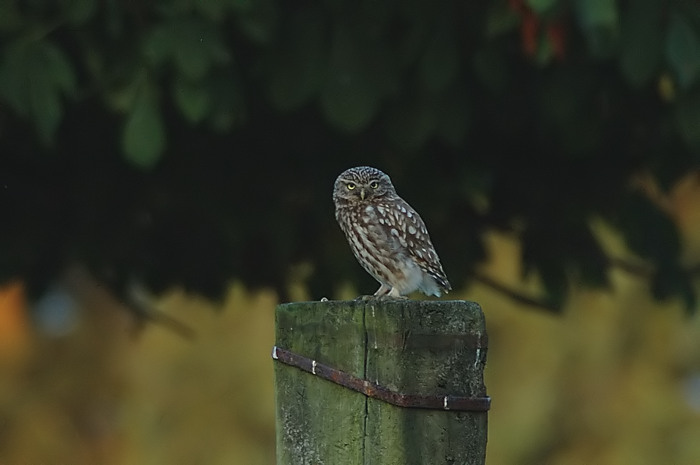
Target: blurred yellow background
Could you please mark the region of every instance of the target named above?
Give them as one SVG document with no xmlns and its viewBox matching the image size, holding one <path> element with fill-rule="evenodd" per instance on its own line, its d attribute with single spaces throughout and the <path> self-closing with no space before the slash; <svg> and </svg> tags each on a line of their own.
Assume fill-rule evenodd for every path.
<svg viewBox="0 0 700 465">
<path fill-rule="evenodd" d="M 175 290 L 157 300 L 157 307 L 195 330 L 191 341 L 158 324 L 141 325 L 77 266 L 66 272 L 61 285 L 74 300 L 76 315 L 64 332 L 49 334 L 32 320 L 22 282 L 4 287 L 0 297 L 0 465 L 82 464 L 220 464 L 269 465 L 274 463 L 274 405 L 271 350 L 273 343 L 275 294 L 268 290 L 249 290 L 235 283 L 219 305 Z M 490 339 L 485 381 L 493 402 L 489 418 L 488 465 L 559 464 L 563 465 L 652 464 L 700 464 L 700 320 L 679 301 L 653 301 L 646 278 L 618 268 L 610 275 L 612 286 L 607 290 L 588 290 L 572 284 L 571 296 L 562 316 L 512 302 L 510 298 L 479 283 L 449 297 L 479 301 L 485 311 Z M 696 175 L 687 177 L 668 196 L 650 191 L 677 222 L 683 235 L 687 264 L 700 261 L 700 189 Z M 516 238 L 493 232 L 487 238 L 491 258 L 480 272 L 526 295 L 536 296 L 540 287 L 535 276 L 523 281 Z M 593 225 L 611 255 L 638 264 L 612 229 L 602 223 Z M 321 299 L 306 294 L 303 285 L 294 280 L 289 291 L 295 299 Z M 351 298 L 356 292 L 347 285 L 345 290 L 335 298 Z"/>
</svg>

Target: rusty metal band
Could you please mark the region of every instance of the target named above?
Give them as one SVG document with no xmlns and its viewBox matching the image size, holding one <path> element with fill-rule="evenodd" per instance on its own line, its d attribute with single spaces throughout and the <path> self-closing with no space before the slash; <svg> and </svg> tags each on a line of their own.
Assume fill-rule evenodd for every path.
<svg viewBox="0 0 700 465">
<path fill-rule="evenodd" d="M 311 359 L 281 348 L 273 346 L 272 358 L 287 365 L 295 367 L 319 377 L 370 397 L 375 398 L 399 407 L 444 410 L 483 412 L 490 409 L 491 398 L 487 396 L 483 397 L 443 396 L 417 395 L 400 393 L 345 372 L 328 366 Z"/>
</svg>

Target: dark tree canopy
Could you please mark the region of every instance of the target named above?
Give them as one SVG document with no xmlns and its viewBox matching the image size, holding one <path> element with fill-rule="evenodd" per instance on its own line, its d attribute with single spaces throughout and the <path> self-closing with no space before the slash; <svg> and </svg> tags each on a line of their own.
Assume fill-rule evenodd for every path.
<svg viewBox="0 0 700 465">
<path fill-rule="evenodd" d="M 629 247 L 649 264 L 657 297 L 680 296 L 694 306 L 691 273 L 680 264 L 681 245 L 672 219 L 632 182 L 637 175 L 651 176 L 664 190 L 697 166 L 700 147 L 700 3 L 688 0 L 616 0 L 362 1 L 197 0 L 109 1 L 84 0 L 0 0 L 0 197 L 0 280 L 22 277 L 39 293 L 69 264 L 82 263 L 117 293 L 136 280 L 158 291 L 175 284 L 215 297 L 230 278 L 282 289 L 293 263 L 313 262 L 312 295 L 326 295 L 341 279 L 358 278 L 369 291 L 374 286 L 352 257 L 334 220 L 330 195 L 335 175 L 352 165 L 371 164 L 390 174 L 398 190 L 424 217 L 452 282 L 462 283 L 485 256 L 482 233 L 491 228 L 513 231 L 522 239 L 525 270 L 541 274 L 552 309 L 561 305 L 571 280 L 602 286 L 615 258 L 606 256 L 590 228 L 591 219 L 602 219 L 622 231 Z"/>
</svg>

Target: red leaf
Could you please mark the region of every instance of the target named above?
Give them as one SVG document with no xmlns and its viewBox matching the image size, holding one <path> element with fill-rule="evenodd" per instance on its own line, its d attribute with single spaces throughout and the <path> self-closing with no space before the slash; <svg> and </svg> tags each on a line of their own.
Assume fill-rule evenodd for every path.
<svg viewBox="0 0 700 465">
<path fill-rule="evenodd" d="M 562 23 L 557 22 L 548 26 L 547 31 L 547 35 L 550 42 L 552 46 L 553 54 L 556 58 L 561 60 L 565 57 L 566 51 L 566 30 Z"/>
<path fill-rule="evenodd" d="M 522 44 L 525 54 L 529 56 L 533 56 L 537 53 L 538 39 L 538 33 L 540 24 L 538 19 L 532 11 L 525 11 L 522 18 L 521 31 Z"/>
</svg>

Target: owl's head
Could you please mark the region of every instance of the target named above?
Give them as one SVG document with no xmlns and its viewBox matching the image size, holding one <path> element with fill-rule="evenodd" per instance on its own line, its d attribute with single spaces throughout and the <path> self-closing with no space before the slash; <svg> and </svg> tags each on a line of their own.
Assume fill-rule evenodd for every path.
<svg viewBox="0 0 700 465">
<path fill-rule="evenodd" d="M 366 166 L 350 168 L 339 175 L 335 182 L 333 197 L 335 202 L 341 200 L 350 201 L 371 201 L 377 199 L 384 199 L 396 196 L 395 190 L 388 175 L 378 169 Z"/>
</svg>

